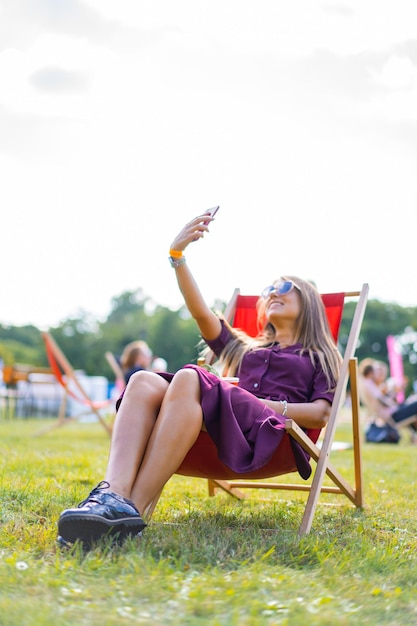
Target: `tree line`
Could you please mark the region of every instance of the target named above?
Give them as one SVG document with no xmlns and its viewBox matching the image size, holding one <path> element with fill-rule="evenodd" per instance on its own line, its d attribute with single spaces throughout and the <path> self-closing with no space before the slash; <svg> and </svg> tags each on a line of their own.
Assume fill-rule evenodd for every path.
<svg viewBox="0 0 417 626">
<path fill-rule="evenodd" d="M 101 375 L 113 381 L 114 376 L 104 356 L 106 351 L 110 351 L 116 356 L 120 355 L 125 345 L 136 338 L 146 340 L 155 355 L 166 359 L 169 371 L 175 371 L 187 363 L 196 363 L 201 347 L 201 339 L 196 325 L 185 307 L 175 310 L 157 305 L 139 289 L 135 291 L 125 291 L 111 300 L 110 312 L 104 321 L 97 321 L 88 311 L 80 311 L 75 315 L 64 320 L 50 331 L 75 369 L 83 370 L 89 375 Z M 359 361 L 367 357 L 372 357 L 388 363 L 386 336 L 391 335 L 399 337 L 402 348 L 405 375 L 410 379 L 410 386 L 417 377 L 417 307 L 402 307 L 394 303 L 386 303 L 369 299 L 362 327 L 356 355 Z M 0 358 L 5 365 L 28 364 L 39 367 L 48 365 L 40 330 L 34 325 L 16 326 L 7 326 L 0 324 Z M 339 338 L 339 347 L 342 353 L 346 345 L 354 308 L 354 302 L 346 302 Z M 216 303 L 216 309 L 223 310 L 226 303 Z"/>
</svg>

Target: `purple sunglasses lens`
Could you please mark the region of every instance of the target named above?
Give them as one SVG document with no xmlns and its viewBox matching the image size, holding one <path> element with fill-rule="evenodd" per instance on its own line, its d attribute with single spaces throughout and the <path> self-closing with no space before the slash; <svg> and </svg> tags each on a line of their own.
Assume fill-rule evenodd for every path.
<svg viewBox="0 0 417 626">
<path fill-rule="evenodd" d="M 293 285 L 292 281 L 284 281 L 278 285 L 276 291 L 277 289 L 278 294 L 283 295 L 284 295 L 290 292 L 293 287 Z"/>
<path fill-rule="evenodd" d="M 285 295 L 290 292 L 294 285 L 292 281 L 282 281 L 275 286 L 273 285 L 266 287 L 262 292 L 262 297 L 267 298 L 274 293 L 277 295 Z"/>
</svg>

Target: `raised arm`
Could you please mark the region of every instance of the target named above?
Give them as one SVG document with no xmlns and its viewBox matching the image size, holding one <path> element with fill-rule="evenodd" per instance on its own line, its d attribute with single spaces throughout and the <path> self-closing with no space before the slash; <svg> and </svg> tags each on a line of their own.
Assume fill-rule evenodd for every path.
<svg viewBox="0 0 417 626">
<path fill-rule="evenodd" d="M 183 262 L 183 258 L 174 259 L 176 265 L 175 270 L 178 284 L 186 305 L 197 324 L 203 337 L 209 340 L 215 339 L 220 334 L 221 328 L 221 324 L 219 319 L 213 312 L 206 303 L 194 278 L 186 262 Z M 208 227 L 210 223 L 214 218 L 208 215 L 201 215 L 188 222 L 171 243 L 171 254 L 182 253 L 190 243 L 195 242 L 202 238 L 209 229 Z"/>
</svg>

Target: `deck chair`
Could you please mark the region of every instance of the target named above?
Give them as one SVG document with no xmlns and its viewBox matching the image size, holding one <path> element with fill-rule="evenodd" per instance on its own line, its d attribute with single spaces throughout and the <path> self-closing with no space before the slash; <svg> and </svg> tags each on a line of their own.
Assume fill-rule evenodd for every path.
<svg viewBox="0 0 417 626">
<path fill-rule="evenodd" d="M 79 420 L 87 414 L 93 413 L 109 435 L 113 432 L 111 427 L 102 416 L 101 411 L 106 408 L 114 408 L 114 401 L 110 399 L 98 402 L 92 400 L 84 388 L 70 363 L 50 333 L 46 332 L 42 332 L 42 336 L 45 346 L 46 353 L 50 367 L 57 381 L 62 387 L 64 391 L 64 395 L 61 403 L 57 420 L 51 425 L 37 432 L 37 436 L 54 429 Z M 75 400 L 82 410 L 77 415 L 69 417 L 66 414 L 67 402 L 69 398 Z"/>
<path fill-rule="evenodd" d="M 316 444 L 321 431 L 316 429 L 305 432 L 291 419 L 286 420 L 286 436 L 273 457 L 263 468 L 244 475 L 233 472 L 218 459 L 215 446 L 208 434 L 202 431 L 197 440 L 186 456 L 176 473 L 182 475 L 207 479 L 209 494 L 213 495 L 218 488 L 237 498 L 244 498 L 242 490 L 247 488 L 266 489 L 279 489 L 309 492 L 299 532 L 300 536 L 310 532 L 320 493 L 324 492 L 344 495 L 357 507 L 363 507 L 363 496 L 361 458 L 361 441 L 359 420 L 360 410 L 359 401 L 357 360 L 354 355 L 365 311 L 368 295 L 368 285 L 364 284 L 360 291 L 322 295 L 330 327 L 337 342 L 345 298 L 356 298 L 356 306 L 341 368 L 341 375 L 337 386 L 329 420 L 324 432 L 324 436 L 320 449 Z M 329 461 L 338 418 L 343 404 L 349 378 L 350 384 L 353 442 L 354 476 L 354 485 L 350 484 Z M 234 327 L 240 328 L 254 336 L 258 333 L 255 306 L 259 296 L 243 296 L 236 290 L 224 314 Z M 273 478 L 277 476 L 297 471 L 291 450 L 290 436 L 298 441 L 316 464 L 311 484 L 291 484 L 268 482 L 260 482 L 259 479 Z M 157 502 L 156 498 L 144 513 L 148 517 L 152 514 Z M 329 486 L 322 485 L 326 473 L 333 484 Z"/>
<path fill-rule="evenodd" d="M 115 386 L 120 395 L 126 387 L 124 373 L 118 361 L 112 352 L 108 351 L 105 353 L 105 357 L 108 363 L 114 374 L 115 378 Z"/>
</svg>

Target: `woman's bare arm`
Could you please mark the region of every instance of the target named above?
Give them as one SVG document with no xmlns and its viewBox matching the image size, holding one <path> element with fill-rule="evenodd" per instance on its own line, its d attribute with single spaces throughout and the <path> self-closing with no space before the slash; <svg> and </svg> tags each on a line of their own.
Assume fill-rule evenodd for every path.
<svg viewBox="0 0 417 626">
<path fill-rule="evenodd" d="M 292 419 L 300 426 L 306 428 L 323 428 L 327 423 L 330 414 L 331 406 L 329 402 L 323 399 L 319 399 L 309 403 L 288 403 L 285 417 Z M 283 410 L 283 405 L 280 401 L 262 400 L 264 403 L 278 413 L 282 414 Z"/>
<path fill-rule="evenodd" d="M 178 284 L 186 305 L 192 316 L 195 320 L 203 337 L 208 340 L 214 339 L 220 334 L 221 328 L 221 324 L 219 319 L 206 303 L 196 282 L 186 262 L 175 270 Z M 203 238 L 205 233 L 210 229 L 208 227 L 213 218 L 207 215 L 201 215 L 188 222 L 172 242 L 171 249 L 178 251 L 184 251 L 189 244 Z"/>
</svg>

